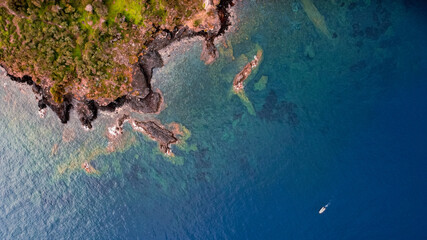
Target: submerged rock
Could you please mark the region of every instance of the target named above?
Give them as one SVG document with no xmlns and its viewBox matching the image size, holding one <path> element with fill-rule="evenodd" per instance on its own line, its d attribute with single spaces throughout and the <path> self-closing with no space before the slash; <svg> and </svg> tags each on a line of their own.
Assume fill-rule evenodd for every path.
<svg viewBox="0 0 427 240">
<path fill-rule="evenodd" d="M 268 77 L 266 76 L 262 76 L 259 80 L 259 81 L 254 84 L 254 86 L 255 90 L 260 91 L 265 89 L 268 81 Z"/>
<path fill-rule="evenodd" d="M 319 31 L 323 33 L 328 39 L 331 39 L 332 37 L 331 33 L 329 31 L 324 18 L 318 10 L 311 0 L 301 0 L 302 6 L 307 15 L 311 21 Z"/>
<path fill-rule="evenodd" d="M 315 56 L 315 52 L 313 47 L 311 44 L 306 46 L 304 51 L 304 55 L 310 59 L 313 59 Z"/>
<path fill-rule="evenodd" d="M 295 103 L 289 102 L 284 100 L 280 101 L 279 100 L 275 92 L 271 90 L 264 103 L 261 110 L 258 111 L 257 114 L 260 118 L 269 121 L 278 121 L 280 122 L 284 120 L 289 124 L 293 126 L 298 125 L 299 121 L 296 111 L 298 107 Z"/>
</svg>

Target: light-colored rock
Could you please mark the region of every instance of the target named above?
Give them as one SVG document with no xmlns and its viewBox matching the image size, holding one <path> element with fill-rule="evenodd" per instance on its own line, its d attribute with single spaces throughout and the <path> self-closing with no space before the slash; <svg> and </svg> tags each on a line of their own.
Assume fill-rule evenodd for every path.
<svg viewBox="0 0 427 240">
<path fill-rule="evenodd" d="M 93 8 L 91 4 L 88 4 L 87 6 L 86 4 L 85 11 L 90 12 L 94 11 L 93 10 Z"/>
</svg>

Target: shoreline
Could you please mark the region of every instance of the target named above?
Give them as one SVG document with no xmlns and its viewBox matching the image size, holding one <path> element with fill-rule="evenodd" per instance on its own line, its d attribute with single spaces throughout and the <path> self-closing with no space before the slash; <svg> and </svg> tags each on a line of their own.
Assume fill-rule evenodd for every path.
<svg viewBox="0 0 427 240">
<path fill-rule="evenodd" d="M 217 8 L 217 13 L 220 20 L 220 26 L 217 32 L 203 31 L 195 32 L 186 26 L 182 26 L 171 31 L 164 29 L 157 29 L 161 32 L 160 36 L 149 43 L 147 49 L 143 50 L 139 56 L 138 61 L 133 67 L 133 74 L 134 80 L 132 83 L 136 90 L 128 93 L 110 102 L 104 104 L 100 101 L 84 99 L 78 99 L 70 94 L 64 96 L 64 101 L 59 104 L 54 101 L 49 91 L 49 87 L 43 87 L 35 83 L 30 76 L 26 75 L 19 77 L 9 74 L 8 67 L 0 65 L 4 69 L 7 76 L 13 81 L 31 86 L 36 98 L 38 102 L 39 112 L 43 112 L 45 108 L 50 107 L 64 125 L 70 120 L 70 112 L 74 109 L 77 113 L 79 120 L 85 129 L 92 129 L 92 122 L 96 120 L 100 112 L 115 112 L 124 106 L 128 106 L 132 112 L 155 114 L 159 114 L 164 107 L 164 101 L 161 91 L 152 87 L 151 81 L 154 68 L 159 68 L 164 66 L 163 57 L 160 53 L 165 49 L 171 53 L 173 52 L 170 46 L 180 42 L 189 43 L 186 41 L 199 41 L 201 36 L 204 39 L 201 59 L 207 64 L 212 63 L 217 58 L 219 53 L 214 44 L 215 39 L 223 35 L 229 28 L 231 24 L 231 7 L 235 4 L 233 0 L 221 0 Z"/>
</svg>

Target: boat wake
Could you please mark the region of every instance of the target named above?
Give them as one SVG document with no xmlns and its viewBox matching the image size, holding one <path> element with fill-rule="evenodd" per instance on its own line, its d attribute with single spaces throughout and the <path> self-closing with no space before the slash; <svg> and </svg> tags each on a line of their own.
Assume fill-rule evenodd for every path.
<svg viewBox="0 0 427 240">
<path fill-rule="evenodd" d="M 321 214 L 323 214 L 329 206 L 331 202 L 329 201 L 326 205 L 321 208 L 318 213 Z"/>
</svg>

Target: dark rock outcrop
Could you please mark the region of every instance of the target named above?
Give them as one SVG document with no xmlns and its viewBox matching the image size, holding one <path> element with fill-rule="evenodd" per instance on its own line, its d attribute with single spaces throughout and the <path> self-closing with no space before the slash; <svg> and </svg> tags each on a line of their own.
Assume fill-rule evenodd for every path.
<svg viewBox="0 0 427 240">
<path fill-rule="evenodd" d="M 131 83 L 133 90 L 133 92 L 137 92 L 138 95 L 143 98 L 147 96 L 150 92 L 150 87 L 148 82 L 147 81 L 148 77 L 146 76 L 145 75 L 145 71 L 143 71 L 139 65 L 139 63 L 137 63 L 133 65 L 132 79 L 132 83 Z"/>
<path fill-rule="evenodd" d="M 162 100 L 162 95 L 158 92 L 151 92 L 144 98 L 134 97 L 130 97 L 128 98 L 130 107 L 135 111 L 137 112 L 144 113 L 155 113 L 159 111 L 161 106 Z"/>
<path fill-rule="evenodd" d="M 111 102 L 105 106 L 98 106 L 99 110 L 104 111 L 113 112 L 118 108 L 122 107 L 126 102 L 127 98 L 127 96 L 122 96 Z"/>
<path fill-rule="evenodd" d="M 9 78 L 13 81 L 20 83 L 25 83 L 31 86 L 32 84 L 32 90 L 36 95 L 39 100 L 38 105 L 41 110 L 49 106 L 55 114 L 56 114 L 62 123 L 67 123 L 69 119 L 69 113 L 73 106 L 71 103 L 73 98 L 69 95 L 65 95 L 62 103 L 58 104 L 53 101 L 50 94 L 46 94 L 46 91 L 42 87 L 38 85 L 33 82 L 30 76 L 25 75 L 21 78 L 7 74 Z"/>
<path fill-rule="evenodd" d="M 171 144 L 174 144 L 178 142 L 178 139 L 174 133 L 174 132 L 168 129 L 159 122 L 154 121 L 150 120 L 146 121 L 141 121 L 134 119 L 128 115 L 126 113 L 117 119 L 116 124 L 108 129 L 108 136 L 110 140 L 112 140 L 123 134 L 123 126 L 126 122 L 130 123 L 134 130 L 142 133 L 149 137 L 149 138 L 157 142 L 161 151 L 162 152 L 170 156 L 174 156 L 171 150 Z"/>
<path fill-rule="evenodd" d="M 210 64 L 214 62 L 219 56 L 218 50 L 216 48 L 214 44 L 214 38 L 210 37 L 207 37 L 204 44 L 203 43 L 203 47 L 200 59 L 206 63 L 204 64 Z"/>
<path fill-rule="evenodd" d="M 135 130 L 140 130 L 146 134 L 152 139 L 158 143 L 159 145 L 160 150 L 164 153 L 169 154 L 171 153 L 170 146 L 170 145 L 175 143 L 179 140 L 174 136 L 173 132 L 170 131 L 163 126 L 159 125 L 153 121 L 138 121 L 134 120 L 133 122 L 133 126 Z"/>
<path fill-rule="evenodd" d="M 143 74 L 146 80 L 147 85 L 151 84 L 150 83 L 149 80 L 151 80 L 154 67 L 155 68 L 159 68 L 164 66 L 163 61 L 161 55 L 157 52 L 159 51 L 148 51 L 143 57 L 139 58 L 139 62 L 138 63 Z"/>
<path fill-rule="evenodd" d="M 97 118 L 98 109 L 96 104 L 95 101 L 91 100 L 91 101 L 78 102 L 77 105 L 76 110 L 78 114 L 79 119 L 83 126 L 87 127 L 89 129 L 93 128 L 91 122 Z"/>
<path fill-rule="evenodd" d="M 64 96 L 64 101 L 60 104 L 55 103 L 50 97 L 50 95 L 44 94 L 42 95 L 42 99 L 39 100 L 38 105 L 41 106 L 47 106 L 52 109 L 53 112 L 57 115 L 61 122 L 62 123 L 67 123 L 70 117 L 70 111 L 73 107 L 72 102 L 72 97 L 69 95 Z"/>
</svg>

